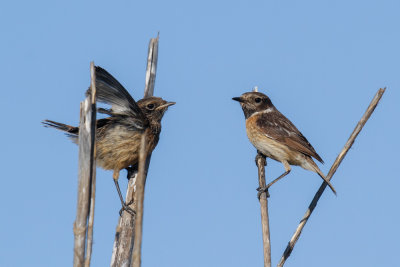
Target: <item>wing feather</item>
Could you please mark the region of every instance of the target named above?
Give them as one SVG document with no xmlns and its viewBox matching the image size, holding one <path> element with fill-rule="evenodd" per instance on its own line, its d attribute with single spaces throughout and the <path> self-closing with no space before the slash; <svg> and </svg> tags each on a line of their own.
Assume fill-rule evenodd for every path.
<svg viewBox="0 0 400 267">
<path fill-rule="evenodd" d="M 263 113 L 261 117 L 257 121 L 258 126 L 271 138 L 288 146 L 289 147 L 306 155 L 313 157 L 322 163 L 324 163 L 321 157 L 320 157 L 312 146 L 299 130 L 282 114 L 277 110 L 275 108 L 274 112 Z"/>
<path fill-rule="evenodd" d="M 133 126 L 139 129 L 144 129 L 148 124 L 148 119 L 143 113 L 138 105 L 125 88 L 110 74 L 104 69 L 98 66 L 95 67 L 96 75 L 96 87 L 97 101 L 108 104 L 112 106 L 110 110 L 100 109 L 100 113 L 105 113 L 112 116 L 123 116 Z M 90 93 L 90 87 L 89 89 L 87 93 Z M 101 112 L 106 111 L 108 112 Z"/>
</svg>

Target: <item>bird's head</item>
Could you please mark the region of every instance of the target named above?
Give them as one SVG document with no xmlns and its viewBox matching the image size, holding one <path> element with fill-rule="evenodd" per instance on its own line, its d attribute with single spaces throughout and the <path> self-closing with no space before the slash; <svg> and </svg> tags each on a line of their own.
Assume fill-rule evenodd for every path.
<svg viewBox="0 0 400 267">
<path fill-rule="evenodd" d="M 246 119 L 256 112 L 261 112 L 265 110 L 271 109 L 275 109 L 269 97 L 262 93 L 258 92 L 247 92 L 238 97 L 231 98 L 234 100 L 240 102 L 240 104 L 243 110 Z"/>
<path fill-rule="evenodd" d="M 139 100 L 137 103 L 140 108 L 142 111 L 150 121 L 159 122 L 161 122 L 161 120 L 165 112 L 168 108 L 168 107 L 177 103 L 173 102 L 170 102 L 166 101 L 161 98 L 151 96 L 153 97 L 149 97 Z"/>
</svg>

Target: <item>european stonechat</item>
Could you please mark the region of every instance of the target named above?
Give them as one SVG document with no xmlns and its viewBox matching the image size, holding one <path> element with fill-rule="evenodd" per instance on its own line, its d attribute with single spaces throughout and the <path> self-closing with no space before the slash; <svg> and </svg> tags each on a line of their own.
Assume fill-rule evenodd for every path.
<svg viewBox="0 0 400 267">
<path fill-rule="evenodd" d="M 297 165 L 307 170 L 315 172 L 328 184 L 332 191 L 337 194 L 334 188 L 321 171 L 312 158 L 314 158 L 323 163 L 322 159 L 301 132 L 295 127 L 293 123 L 277 110 L 271 101 L 269 97 L 262 93 L 258 92 L 248 92 L 239 97 L 234 97 L 233 100 L 240 102 L 246 121 L 246 129 L 248 138 L 258 151 L 265 156 L 280 162 L 284 165 L 285 172 L 266 186 L 265 188 L 258 188 L 259 192 L 266 192 L 270 186 L 288 174 L 291 170 L 290 165 Z"/>
<path fill-rule="evenodd" d="M 161 120 L 168 107 L 175 104 L 175 102 L 168 102 L 158 97 L 150 97 L 142 99 L 136 102 L 122 85 L 110 74 L 99 66 L 95 67 L 96 77 L 96 85 L 97 101 L 111 105 L 110 109 L 99 108 L 98 112 L 108 115 L 108 117 L 97 120 L 96 143 L 96 159 L 97 165 L 107 170 L 113 170 L 113 177 L 123 209 L 133 215 L 135 213 L 124 202 L 118 183 L 119 174 L 120 170 L 125 169 L 129 172 L 138 166 L 139 155 L 142 133 L 146 133 L 146 152 L 151 153 L 158 143 L 161 130 Z M 49 120 L 45 120 L 43 124 L 66 132 L 66 135 L 71 138 L 74 143 L 78 143 L 79 128 Z"/>
</svg>

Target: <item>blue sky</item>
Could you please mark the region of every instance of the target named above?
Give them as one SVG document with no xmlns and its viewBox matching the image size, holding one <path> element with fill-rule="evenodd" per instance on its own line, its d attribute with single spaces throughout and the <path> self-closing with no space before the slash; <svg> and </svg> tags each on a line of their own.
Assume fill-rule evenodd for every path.
<svg viewBox="0 0 400 267">
<path fill-rule="evenodd" d="M 47 119 L 78 125 L 80 103 L 89 84 L 89 64 L 92 60 L 113 74 L 137 100 L 143 95 L 148 40 L 160 31 L 159 59 L 155 94 L 176 103 L 164 117 L 160 143 L 153 154 L 146 188 L 143 242 L 143 266 L 186 267 L 263 266 L 259 202 L 256 197 L 257 171 L 254 161 L 255 150 L 246 138 L 242 110 L 231 98 L 249 90 L 256 85 L 270 97 L 275 106 L 293 122 L 309 140 L 326 163 L 319 167 L 326 173 L 379 87 L 388 87 L 383 99 L 331 181 L 338 192 L 337 197 L 326 190 L 286 266 L 397 266 L 400 234 L 398 230 L 400 178 L 397 172 L 400 105 L 399 1 L 129 1 L 4 1 L 0 3 L 0 70 L 2 98 L 1 164 L 2 168 L 0 242 L 0 266 L 72 266 L 73 234 L 77 193 L 77 147 L 58 131 L 41 127 L 40 120 Z M 290 175 L 270 188 L 270 218 L 273 266 L 277 263 L 297 224 L 322 181 L 316 174 L 294 167 Z M 98 170 L 93 266 L 109 265 L 120 203 L 109 171 Z M 267 181 L 284 172 L 282 164 L 268 160 Z M 121 185 L 127 186 L 124 171 L 121 175 Z"/>
</svg>

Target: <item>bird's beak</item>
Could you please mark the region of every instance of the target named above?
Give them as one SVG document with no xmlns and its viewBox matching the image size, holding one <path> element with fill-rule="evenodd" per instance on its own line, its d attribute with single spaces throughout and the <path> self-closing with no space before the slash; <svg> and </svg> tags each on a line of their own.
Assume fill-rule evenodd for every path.
<svg viewBox="0 0 400 267">
<path fill-rule="evenodd" d="M 243 101 L 244 100 L 240 97 L 234 97 L 231 99 L 242 103 Z"/>
<path fill-rule="evenodd" d="M 162 105 L 157 108 L 157 110 L 162 109 L 164 109 L 168 107 L 176 104 L 176 102 L 167 102 L 167 103 Z"/>
</svg>

